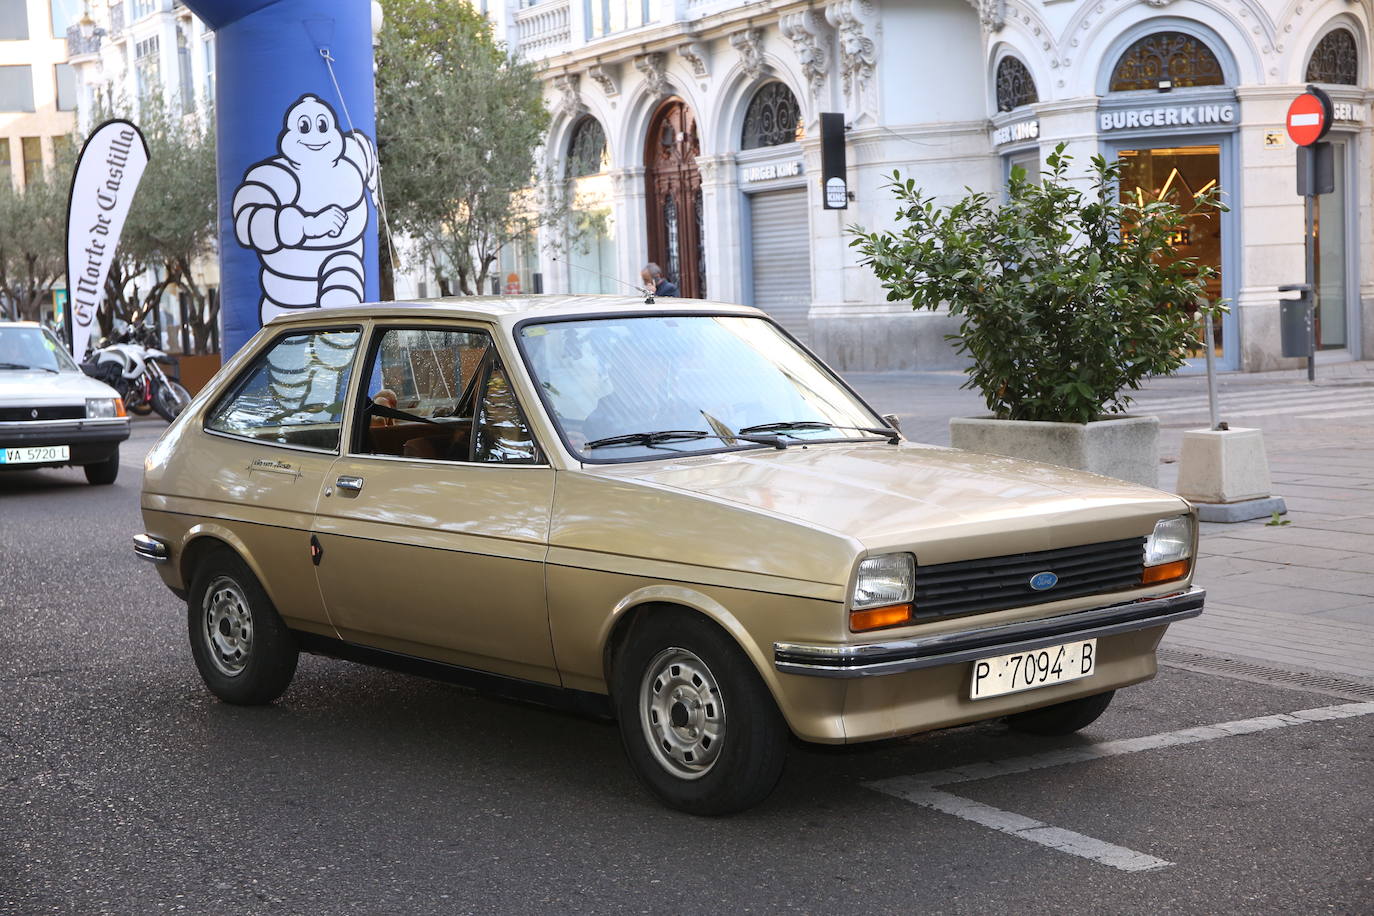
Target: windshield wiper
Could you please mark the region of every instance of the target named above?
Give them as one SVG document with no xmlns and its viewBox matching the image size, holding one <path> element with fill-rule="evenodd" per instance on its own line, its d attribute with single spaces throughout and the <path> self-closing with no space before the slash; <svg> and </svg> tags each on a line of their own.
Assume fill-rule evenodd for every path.
<svg viewBox="0 0 1374 916">
<path fill-rule="evenodd" d="M 43 371 L 55 374 L 59 373 L 57 369 L 41 366 L 35 366 L 10 362 L 0 362 L 0 369 L 9 370 L 32 370 Z"/>
<path fill-rule="evenodd" d="M 751 425 L 740 429 L 739 434 L 774 432 L 786 434 L 789 430 L 812 430 L 831 429 L 860 431 L 882 436 L 888 438 L 891 443 L 896 444 L 900 439 L 899 433 L 891 428 L 846 426 L 820 421 L 802 420 L 802 421 L 786 421 Z"/>
<path fill-rule="evenodd" d="M 700 430 L 665 430 L 659 431 L 624 434 L 597 439 L 586 443 L 583 448 L 592 449 L 604 447 L 637 445 L 645 448 L 655 447 L 664 442 L 695 440 L 710 438 L 726 441 L 732 441 L 724 437 Z M 738 435 L 730 438 L 758 444 L 770 445 L 778 449 L 786 449 L 786 444 L 780 438 L 773 436 L 760 436 Z"/>
</svg>

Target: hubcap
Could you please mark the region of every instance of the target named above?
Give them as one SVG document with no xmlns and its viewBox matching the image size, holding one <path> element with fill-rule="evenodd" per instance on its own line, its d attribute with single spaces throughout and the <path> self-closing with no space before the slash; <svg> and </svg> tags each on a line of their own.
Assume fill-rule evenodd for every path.
<svg viewBox="0 0 1374 916">
<path fill-rule="evenodd" d="M 688 650 L 674 647 L 659 652 L 648 666 L 641 686 L 640 703 L 643 732 L 656 760 L 671 774 L 680 778 L 695 779 L 705 775 L 717 760 L 722 749 L 726 723 L 724 701 L 713 675 L 701 659 Z"/>
<path fill-rule="evenodd" d="M 202 634 L 210 659 L 218 671 L 226 676 L 233 677 L 242 673 L 251 656 L 253 633 L 253 621 L 247 600 L 238 584 L 228 577 L 220 577 L 212 581 L 204 596 L 204 627 Z"/>
</svg>

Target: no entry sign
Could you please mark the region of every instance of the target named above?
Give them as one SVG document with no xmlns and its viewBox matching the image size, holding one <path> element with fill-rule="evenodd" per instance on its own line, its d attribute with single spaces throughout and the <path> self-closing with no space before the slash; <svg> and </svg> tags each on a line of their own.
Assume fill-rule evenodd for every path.
<svg viewBox="0 0 1374 916">
<path fill-rule="evenodd" d="M 1322 138 L 1330 128 L 1332 119 L 1332 104 L 1325 92 L 1315 87 L 1309 87 L 1308 91 L 1297 97 L 1289 106 L 1286 121 L 1287 131 L 1291 139 L 1299 146 L 1310 146 Z"/>
</svg>

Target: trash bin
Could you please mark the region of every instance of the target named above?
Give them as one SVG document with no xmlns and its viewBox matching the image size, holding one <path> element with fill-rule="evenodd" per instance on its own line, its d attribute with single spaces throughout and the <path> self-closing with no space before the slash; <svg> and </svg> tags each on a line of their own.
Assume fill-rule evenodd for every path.
<svg viewBox="0 0 1374 916">
<path fill-rule="evenodd" d="M 1308 353 L 1308 340 L 1310 332 L 1310 311 L 1306 298 L 1290 300 L 1280 300 L 1280 322 L 1282 357 L 1306 357 Z"/>
</svg>

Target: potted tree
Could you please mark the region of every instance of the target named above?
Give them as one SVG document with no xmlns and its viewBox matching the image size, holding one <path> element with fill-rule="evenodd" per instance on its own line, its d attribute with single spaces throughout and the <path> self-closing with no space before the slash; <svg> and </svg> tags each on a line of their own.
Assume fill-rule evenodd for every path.
<svg viewBox="0 0 1374 916">
<path fill-rule="evenodd" d="M 1118 194 L 1124 165 L 1095 156 L 1086 181 L 1068 178 L 1069 157 L 1062 144 L 1048 156 L 1038 183 L 1019 167 L 1012 170 L 1005 202 L 972 191 L 949 208 L 938 207 L 915 183 L 894 171 L 890 185 L 899 203 L 895 229 L 872 232 L 851 226 L 852 243 L 883 284 L 889 301 L 911 301 L 915 308 L 935 309 L 944 305 L 961 320 L 960 333 L 949 337 L 971 361 L 965 386 L 980 390 L 992 415 L 951 420 L 951 440 L 954 447 L 1045 461 L 1154 485 L 1158 484 L 1158 418 L 1129 416 L 1130 395 L 1147 377 L 1174 372 L 1197 343 L 1197 311 L 1207 321 L 1222 308 L 1207 302 L 1206 285 L 1215 270 L 1175 251 L 1196 216 L 1214 214 L 1221 208 L 1216 189 L 1190 195 L 1182 202 Z"/>
</svg>

